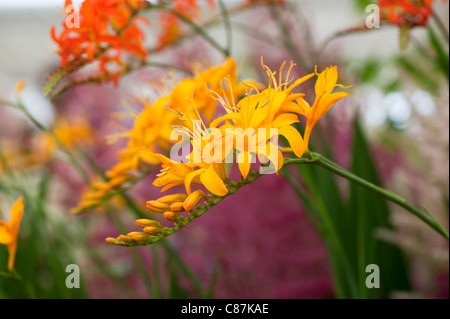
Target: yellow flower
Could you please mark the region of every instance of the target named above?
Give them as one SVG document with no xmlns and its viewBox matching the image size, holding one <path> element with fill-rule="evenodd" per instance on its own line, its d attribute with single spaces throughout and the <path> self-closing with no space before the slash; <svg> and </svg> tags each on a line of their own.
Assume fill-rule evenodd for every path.
<svg viewBox="0 0 450 319">
<path fill-rule="evenodd" d="M 293 81 L 289 79 L 290 71 L 294 65 L 292 62 L 284 81 L 281 76 L 284 64 L 280 68 L 280 76 L 278 80 L 275 75 L 268 67 L 263 64 L 269 78 L 269 87 L 261 92 L 255 87 L 256 94 L 248 95 L 235 104 L 233 99 L 231 99 L 232 103 L 225 101 L 218 96 L 217 97 L 228 113 L 212 122 L 210 126 L 215 128 L 224 123 L 220 128 L 237 128 L 241 130 L 234 130 L 235 141 L 244 139 L 246 134 L 246 129 L 254 129 L 255 135 L 246 137 L 250 139 L 246 145 L 237 145 L 234 142 L 234 148 L 239 152 L 238 156 L 239 168 L 245 180 L 249 172 L 251 163 L 249 153 L 253 153 L 261 157 L 268 157 L 270 161 L 278 163 L 276 170 L 277 171 L 283 166 L 283 157 L 280 151 L 277 150 L 277 154 L 270 154 L 267 149 L 271 146 L 266 142 L 275 135 L 270 133 L 270 129 L 276 129 L 275 134 L 284 136 L 288 141 L 295 154 L 300 158 L 306 149 L 303 140 L 300 134 L 291 124 L 299 122 L 298 117 L 302 110 L 294 101 L 305 96 L 301 93 L 292 93 L 293 89 L 312 77 L 315 74 L 310 74 L 303 77 L 290 84 Z M 265 137 L 259 139 L 258 134 L 258 129 L 265 129 Z"/>
<path fill-rule="evenodd" d="M 178 163 L 168 158 L 161 154 L 153 154 L 162 162 L 162 168 L 160 173 L 152 184 L 157 187 L 163 187 L 161 191 L 162 192 L 179 185 L 185 185 L 187 194 L 191 194 L 191 184 L 199 184 L 203 185 L 211 192 L 219 196 L 227 195 L 228 191 L 223 181 L 226 178 L 225 173 L 224 165 L 215 163 L 207 164 L 203 163 L 191 164 Z"/>
<path fill-rule="evenodd" d="M 86 119 L 80 118 L 75 118 L 75 119 L 68 121 L 64 119 L 58 119 L 53 126 L 52 130 L 58 139 L 64 146 L 69 148 L 73 148 L 80 145 L 80 144 L 92 142 L 95 137 L 95 134 L 90 124 Z M 48 134 L 44 132 L 45 136 L 45 148 L 49 153 L 57 147 L 53 137 Z"/>
<path fill-rule="evenodd" d="M 162 169 L 153 183 L 154 186 L 163 187 L 162 191 L 178 186 L 184 185 L 187 194 L 167 195 L 157 200 L 147 202 L 147 207 L 152 210 L 161 213 L 166 220 L 174 223 L 176 227 L 161 227 L 159 223 L 149 220 L 139 220 L 135 223 L 142 228 L 144 232 L 134 232 L 114 238 L 106 238 L 107 243 L 126 246 L 147 245 L 158 241 L 168 236 L 204 213 L 223 199 L 212 200 L 210 197 L 224 196 L 234 192 L 244 184 L 254 181 L 259 175 L 250 173 L 251 158 L 247 155 L 258 156 L 261 163 L 268 159 L 275 167 L 276 172 L 283 166 L 283 151 L 291 150 L 300 158 L 307 149 L 311 132 L 318 119 L 325 114 L 332 105 L 342 98 L 348 96 L 346 92 L 332 93 L 337 84 L 337 67 L 332 67 L 319 74 L 315 73 L 318 77 L 315 88 L 317 98 L 311 108 L 303 98 L 305 94 L 292 92 L 301 84 L 314 76 L 314 72 L 294 81 L 288 77 L 294 64 L 292 62 L 285 79 L 282 79 L 283 64 L 280 69 L 278 78 L 267 66 L 263 65 L 269 78 L 269 86 L 261 91 L 254 83 L 244 83 L 247 88 L 246 96 L 236 103 L 237 97 L 235 89 L 236 85 L 230 77 L 225 78 L 228 85 L 227 91 L 219 85 L 220 95 L 210 87 L 210 92 L 216 101 L 221 103 L 227 114 L 214 120 L 207 127 L 199 112 L 205 97 L 203 89 L 196 87 L 195 81 L 185 82 L 175 90 L 178 101 L 182 106 L 183 112 L 178 109 L 174 112 L 181 121 L 186 121 L 186 113 L 189 119 L 195 118 L 200 122 L 192 121 L 192 127 L 180 125 L 173 126 L 178 132 L 190 137 L 192 143 L 187 163 L 176 162 L 160 154 L 147 154 L 162 163 Z M 235 150 L 238 156 L 238 164 L 243 180 L 236 182 L 227 179 L 224 160 L 229 156 L 234 155 Z M 299 114 L 307 117 L 304 138 L 292 125 L 299 122 Z M 271 138 L 283 135 L 288 140 L 290 147 L 281 150 Z M 199 190 L 191 191 L 192 184 L 203 185 L 210 193 Z M 199 89 L 198 94 L 186 95 Z M 209 77 L 220 76 L 212 72 Z M 205 205 L 199 204 L 204 199 Z M 197 96 L 201 100 L 197 104 Z"/>
<path fill-rule="evenodd" d="M 310 136 L 313 129 L 318 120 L 331 108 L 331 106 L 341 99 L 350 95 L 346 92 L 342 92 L 332 93 L 335 87 L 340 85 L 337 84 L 338 76 L 338 71 L 336 66 L 333 66 L 320 73 L 316 82 L 315 89 L 315 93 L 316 95 L 314 104 L 311 106 L 302 98 L 297 99 L 297 102 L 301 109 L 300 114 L 306 116 L 307 120 L 304 136 L 305 145 L 307 150 L 308 147 Z"/>
<path fill-rule="evenodd" d="M 152 155 L 157 152 L 166 154 L 173 142 L 170 138 L 173 126 L 185 126 L 192 131 L 193 125 L 188 119 L 204 117 L 208 124 L 216 111 L 217 103 L 208 90 L 221 90 L 228 95 L 232 94 L 233 98 L 237 98 L 245 92 L 245 85 L 238 82 L 236 62 L 232 58 L 228 58 L 224 64 L 200 71 L 203 67 L 191 65 L 195 70 L 196 76 L 181 80 L 172 90 L 170 94 L 166 94 L 151 103 L 146 100 L 138 100 L 144 107 L 143 111 L 136 116 L 135 124 L 131 131 L 113 135 L 112 137 L 124 137 L 128 138 L 127 146 L 119 151 L 119 161 L 105 173 L 110 181 L 99 183 L 91 190 L 91 194 L 86 194 L 83 201 L 78 205 L 79 210 L 94 205 L 98 201 L 123 186 L 121 182 L 133 181 L 135 174 L 141 172 L 143 167 L 150 165 L 156 165 L 162 162 L 166 165 L 173 164 L 169 161 Z M 164 185 L 163 191 L 177 185 L 184 184 L 176 173 L 166 175 L 163 171 L 159 178 L 155 181 L 155 185 Z M 222 87 L 222 78 L 226 78 L 235 87 L 232 93 Z M 193 171 L 195 167 L 185 167 L 181 165 L 176 165 L 177 169 L 171 171 L 184 171 L 189 172 Z M 201 178 L 197 177 L 191 182 L 201 184 Z M 194 108 L 191 100 L 196 99 Z M 201 175 L 203 179 L 210 174 Z M 220 193 L 224 193 L 224 185 Z"/>
<path fill-rule="evenodd" d="M 23 214 L 24 206 L 24 201 L 22 196 L 13 204 L 11 211 L 11 218 L 9 223 L 0 220 L 0 244 L 6 245 L 9 254 L 8 265 L 8 270 L 11 271 L 14 269 L 14 264 L 17 247 L 17 241 L 19 229 Z"/>
<path fill-rule="evenodd" d="M 161 163 L 162 168 L 160 174 L 158 174 L 156 179 L 154 180 L 153 185 L 157 187 L 163 187 L 162 192 L 176 186 L 184 184 L 185 179 L 187 175 L 195 170 L 191 167 L 190 167 L 183 163 L 178 163 L 172 160 L 161 154 L 153 154 Z"/>
</svg>

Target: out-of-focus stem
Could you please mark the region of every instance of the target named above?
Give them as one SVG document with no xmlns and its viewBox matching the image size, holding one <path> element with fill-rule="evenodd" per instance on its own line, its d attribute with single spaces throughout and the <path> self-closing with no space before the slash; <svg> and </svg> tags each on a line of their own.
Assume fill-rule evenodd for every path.
<svg viewBox="0 0 450 319">
<path fill-rule="evenodd" d="M 180 12 L 170 7 L 163 5 L 152 5 L 149 9 L 157 10 L 161 10 L 169 13 L 175 16 L 192 29 L 196 33 L 202 37 L 208 42 L 215 48 L 225 56 L 228 57 L 230 54 L 228 50 L 224 48 L 214 39 L 200 26 L 191 21 L 190 19 Z"/>
<path fill-rule="evenodd" d="M 172 42 L 163 47 L 165 48 L 170 47 L 175 45 L 186 39 L 190 38 L 195 35 L 198 34 L 194 31 L 180 36 Z M 235 6 L 236 7 L 230 8 L 227 12 L 228 16 L 232 15 L 232 14 L 241 12 L 246 9 L 248 9 L 251 5 L 248 3 L 243 3 L 243 4 Z M 199 27 L 204 28 L 210 27 L 220 22 L 222 20 L 217 15 L 200 25 L 199 26 Z M 161 48 L 159 48 L 155 47 L 148 50 L 149 53 L 153 53 L 157 52 L 161 50 Z M 163 9 L 163 6 L 159 6 L 155 9 Z M 155 7 L 156 6 L 152 6 L 147 9 L 151 9 Z"/>
<path fill-rule="evenodd" d="M 443 37 L 447 43 L 448 45 L 449 41 L 449 32 L 442 21 L 438 14 L 435 12 L 434 11 L 432 16 L 438 27 L 438 28 L 442 34 Z"/>
<path fill-rule="evenodd" d="M 294 43 L 291 37 L 288 27 L 282 17 L 278 9 L 278 4 L 269 4 L 268 7 L 270 11 L 271 15 L 274 20 L 278 25 L 282 34 L 282 37 L 285 48 L 287 49 L 294 59 L 301 67 L 303 70 L 307 70 L 310 68 L 306 64 L 303 57 L 299 52 Z"/>
<path fill-rule="evenodd" d="M 230 56 L 231 53 L 232 43 L 232 31 L 230 21 L 230 19 L 224 0 L 219 0 L 219 5 L 224 22 L 224 24 L 226 31 L 226 50 Z"/>
</svg>

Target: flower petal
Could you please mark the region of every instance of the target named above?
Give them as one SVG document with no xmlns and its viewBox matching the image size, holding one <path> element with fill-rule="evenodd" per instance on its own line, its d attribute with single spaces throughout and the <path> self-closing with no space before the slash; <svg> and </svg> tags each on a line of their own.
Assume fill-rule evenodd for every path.
<svg viewBox="0 0 450 319">
<path fill-rule="evenodd" d="M 207 170 L 203 169 L 199 169 L 199 170 L 194 171 L 186 175 L 184 183 L 186 190 L 187 194 L 191 194 L 191 185 L 194 178 L 199 175 L 205 172 Z"/>
<path fill-rule="evenodd" d="M 10 233 L 14 241 L 17 236 L 22 218 L 23 214 L 24 206 L 24 201 L 23 197 L 19 197 L 19 198 L 13 205 L 11 211 L 11 219 L 8 226 Z"/>
<path fill-rule="evenodd" d="M 247 177 L 250 170 L 252 158 L 252 154 L 251 154 L 247 151 L 243 151 L 239 153 L 237 159 L 238 159 L 238 163 L 239 169 L 241 173 L 244 180 L 246 180 Z"/>
<path fill-rule="evenodd" d="M 0 244 L 7 245 L 12 241 L 12 238 L 8 231 L 6 226 L 4 225 L 0 225 Z"/>
<path fill-rule="evenodd" d="M 206 171 L 202 174 L 200 175 L 200 179 L 203 185 L 212 193 L 219 196 L 224 196 L 228 194 L 228 190 L 225 185 L 223 181 L 216 172 L 213 165 L 210 165 Z"/>
<path fill-rule="evenodd" d="M 279 129 L 278 132 L 279 135 L 283 135 L 288 141 L 296 156 L 300 158 L 303 154 L 305 150 L 305 144 L 300 134 L 294 127 L 290 126 L 286 126 Z"/>
</svg>

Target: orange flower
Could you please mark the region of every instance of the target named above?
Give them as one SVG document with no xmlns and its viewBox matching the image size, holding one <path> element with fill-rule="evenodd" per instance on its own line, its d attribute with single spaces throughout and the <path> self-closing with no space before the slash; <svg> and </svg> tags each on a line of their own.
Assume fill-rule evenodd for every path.
<svg viewBox="0 0 450 319">
<path fill-rule="evenodd" d="M 17 239 L 20 225 L 23 214 L 24 206 L 24 201 L 22 196 L 13 204 L 11 211 L 11 218 L 9 223 L 0 220 L 0 244 L 6 245 L 9 254 L 8 265 L 8 270 L 11 271 L 14 269 L 14 264 L 17 247 Z"/>
<path fill-rule="evenodd" d="M 79 13 L 79 25 L 71 25 L 67 22 L 75 12 L 67 12 L 67 17 L 63 24 L 63 30 L 57 37 L 54 25 L 51 30 L 51 35 L 53 39 L 59 46 L 58 53 L 61 58 L 61 66 L 65 66 L 69 62 L 76 60 L 81 63 L 91 62 L 98 57 L 99 62 L 99 66 L 102 71 L 107 71 L 109 63 L 114 63 L 122 67 L 122 56 L 126 54 L 144 59 L 146 58 L 147 53 L 143 46 L 142 42 L 144 35 L 137 25 L 139 21 L 149 22 L 146 19 L 134 16 L 137 11 L 143 8 L 147 5 L 147 1 L 129 0 L 87 0 L 82 3 Z M 66 0 L 66 8 L 73 3 L 71 0 Z M 115 72 L 120 74 L 120 70 Z"/>
<path fill-rule="evenodd" d="M 412 27 L 415 26 L 423 26 L 427 25 L 429 18 L 433 12 L 432 10 L 433 0 L 379 0 L 379 4 L 383 18 L 393 24 L 400 26 Z"/>
</svg>

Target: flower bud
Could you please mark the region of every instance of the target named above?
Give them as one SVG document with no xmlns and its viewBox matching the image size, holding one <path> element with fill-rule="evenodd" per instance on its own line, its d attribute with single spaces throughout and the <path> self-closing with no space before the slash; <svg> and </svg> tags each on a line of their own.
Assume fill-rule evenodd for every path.
<svg viewBox="0 0 450 319">
<path fill-rule="evenodd" d="M 115 238 L 109 237 L 105 239 L 106 242 L 110 244 L 116 244 L 117 241 L 119 241 Z"/>
<path fill-rule="evenodd" d="M 157 227 L 145 227 L 143 230 L 146 234 L 151 235 L 156 235 L 161 233 L 161 229 Z"/>
<path fill-rule="evenodd" d="M 170 209 L 170 206 L 167 204 L 153 200 L 151 201 L 147 201 L 146 203 L 146 207 L 150 210 L 154 211 L 155 212 L 162 213 Z"/>
<path fill-rule="evenodd" d="M 188 211 L 192 210 L 193 206 L 194 208 L 202 198 L 206 197 L 205 193 L 201 190 L 197 190 L 193 192 L 186 198 L 186 199 L 183 204 L 183 208 L 187 211 Z"/>
<path fill-rule="evenodd" d="M 172 194 L 174 195 L 169 195 L 161 197 L 162 198 L 157 199 L 158 202 L 169 204 L 169 205 L 175 202 L 182 202 L 186 199 L 188 195 L 186 194 Z"/>
<path fill-rule="evenodd" d="M 129 237 L 124 235 L 120 235 L 117 239 L 117 240 L 127 243 L 133 243 L 133 239 Z"/>
<path fill-rule="evenodd" d="M 185 210 L 183 206 L 183 202 L 175 202 L 170 205 L 170 210 L 174 212 L 183 212 Z"/>
<path fill-rule="evenodd" d="M 163 213 L 164 218 L 169 221 L 174 222 L 178 221 L 177 220 L 177 214 L 171 211 L 167 211 Z"/>
<path fill-rule="evenodd" d="M 140 220 L 136 220 L 136 225 L 143 228 L 148 227 L 153 227 L 162 228 L 162 225 L 158 222 L 154 220 L 144 219 L 138 219 Z"/>
<path fill-rule="evenodd" d="M 148 239 L 148 235 L 142 232 L 131 232 L 127 234 L 127 237 L 129 237 L 134 240 L 138 242 L 146 242 Z"/>
</svg>

